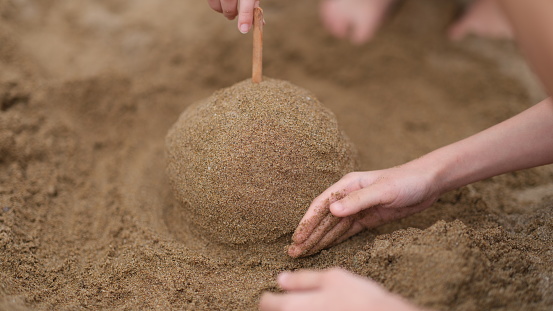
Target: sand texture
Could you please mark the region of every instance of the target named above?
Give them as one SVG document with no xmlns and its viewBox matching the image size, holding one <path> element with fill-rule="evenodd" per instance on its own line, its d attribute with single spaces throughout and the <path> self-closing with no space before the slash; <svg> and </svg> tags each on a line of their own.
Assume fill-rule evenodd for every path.
<svg viewBox="0 0 553 311">
<path fill-rule="evenodd" d="M 251 37 L 240 35 L 235 24 L 212 12 L 204 1 L 158 0 L 82 0 L 0 1 L 0 310 L 137 310 L 255 310 L 259 296 L 264 290 L 277 291 L 274 277 L 282 270 L 339 266 L 371 278 L 421 306 L 441 310 L 550 310 L 553 303 L 553 166 L 546 166 L 495 177 L 446 194 L 427 211 L 361 234 L 315 256 L 301 259 L 290 259 L 282 252 L 291 237 L 288 233 L 270 243 L 247 243 L 229 247 L 190 227 L 190 212 L 174 197 L 167 171 L 165 136 L 184 110 L 217 92 L 247 79 L 251 71 Z M 317 17 L 317 1 L 278 0 L 264 4 L 266 24 L 264 30 L 265 74 L 307 89 L 335 114 L 337 122 L 358 149 L 360 170 L 374 170 L 398 165 L 486 128 L 521 111 L 545 97 L 513 44 L 474 39 L 452 44 L 444 38 L 444 31 L 460 10 L 453 0 L 404 1 L 372 43 L 356 47 L 326 35 Z"/>
<path fill-rule="evenodd" d="M 340 129 L 333 113 L 321 105 L 313 94 L 288 82 L 265 78 L 260 84 L 253 84 L 250 79 L 216 92 L 208 98 L 187 108 L 169 132 L 166 140 L 167 148 L 168 173 L 176 197 L 188 214 L 187 226 L 192 225 L 197 233 L 217 242 L 231 244 L 255 242 L 271 242 L 293 231 L 314 198 L 344 175 L 355 169 L 355 150 L 353 145 Z"/>
</svg>

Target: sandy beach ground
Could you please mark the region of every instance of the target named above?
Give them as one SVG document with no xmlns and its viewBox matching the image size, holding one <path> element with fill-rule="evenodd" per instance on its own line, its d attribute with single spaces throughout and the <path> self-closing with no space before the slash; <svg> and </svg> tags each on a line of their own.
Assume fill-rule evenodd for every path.
<svg viewBox="0 0 553 311">
<path fill-rule="evenodd" d="M 549 310 L 553 304 L 553 166 L 547 166 L 499 176 L 448 193 L 426 212 L 363 233 L 308 259 L 291 259 L 282 252 L 290 234 L 269 245 L 229 248 L 209 240 L 184 225 L 187 215 L 174 199 L 165 172 L 165 134 L 185 108 L 219 90 L 248 78 L 251 70 L 251 36 L 240 35 L 234 23 L 211 11 L 205 1 L 177 0 L 0 0 L 0 310 L 158 309 L 163 310 L 255 310 L 262 291 L 278 291 L 274 278 L 281 270 L 338 266 L 370 278 L 421 306 L 441 310 Z M 546 96 L 512 43 L 471 39 L 451 44 L 443 32 L 460 11 L 455 1 L 404 1 L 372 43 L 356 47 L 330 37 L 318 20 L 316 0 L 265 2 L 265 76 L 285 80 L 312 91 L 334 114 L 359 151 L 361 170 L 380 169 L 400 164 L 477 132 L 526 109 Z"/>
</svg>

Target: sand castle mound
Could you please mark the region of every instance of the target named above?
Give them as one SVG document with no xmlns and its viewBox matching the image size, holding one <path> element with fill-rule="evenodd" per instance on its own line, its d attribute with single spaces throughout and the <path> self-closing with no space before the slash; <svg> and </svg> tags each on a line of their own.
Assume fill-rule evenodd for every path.
<svg viewBox="0 0 553 311">
<path fill-rule="evenodd" d="M 284 81 L 268 79 L 259 84 L 253 84 L 248 80 L 218 91 L 208 98 L 187 108 L 170 130 L 166 139 L 168 162 L 168 172 L 176 197 L 187 211 L 189 224 L 209 239 L 224 243 L 270 242 L 288 233 L 292 232 L 313 199 L 329 186 L 354 168 L 354 146 L 339 128 L 334 114 L 326 108 L 308 91 Z"/>
</svg>

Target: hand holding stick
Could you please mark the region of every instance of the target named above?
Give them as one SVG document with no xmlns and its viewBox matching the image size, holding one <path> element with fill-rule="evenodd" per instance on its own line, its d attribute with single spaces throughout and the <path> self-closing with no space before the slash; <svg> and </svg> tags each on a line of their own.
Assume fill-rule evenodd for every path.
<svg viewBox="0 0 553 311">
<path fill-rule="evenodd" d="M 263 10 L 257 6 L 254 10 L 253 33 L 253 45 L 252 68 L 252 83 L 260 83 L 262 80 L 262 61 L 263 39 L 263 25 L 264 21 L 263 16 Z"/>
</svg>

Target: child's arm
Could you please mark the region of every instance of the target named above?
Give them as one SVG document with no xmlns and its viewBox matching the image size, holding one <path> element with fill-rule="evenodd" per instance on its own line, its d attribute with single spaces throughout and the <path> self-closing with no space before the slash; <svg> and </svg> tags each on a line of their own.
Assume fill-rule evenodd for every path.
<svg viewBox="0 0 553 311">
<path fill-rule="evenodd" d="M 443 193 L 470 183 L 508 172 L 546 164 L 553 163 L 553 101 L 549 98 L 514 117 L 468 138 L 439 149 L 399 167 L 379 171 L 348 174 L 318 197 L 312 203 L 293 236 L 293 243 L 288 250 L 289 256 L 296 257 L 310 255 L 333 244 L 337 243 L 366 228 L 374 227 L 382 224 L 420 211 L 428 207 Z M 328 207 L 332 215 L 342 218 L 338 219 L 320 212 L 329 199 L 331 203 Z M 335 201 L 336 194 L 346 195 L 343 199 Z"/>
<path fill-rule="evenodd" d="M 259 7 L 259 0 L 208 0 L 208 3 L 211 8 L 216 11 L 223 14 L 227 19 L 232 20 L 238 15 L 238 28 L 241 33 L 248 33 L 252 26 L 253 20 L 253 10 L 255 7 Z"/>
<path fill-rule="evenodd" d="M 471 137 L 453 144 L 445 148 L 440 149 L 428 155 L 428 159 L 436 163 L 441 163 L 442 170 L 438 178 L 442 184 L 443 192 L 458 188 L 467 184 L 508 172 L 553 163 L 553 100 L 549 98 L 510 119 L 492 127 Z"/>
</svg>

